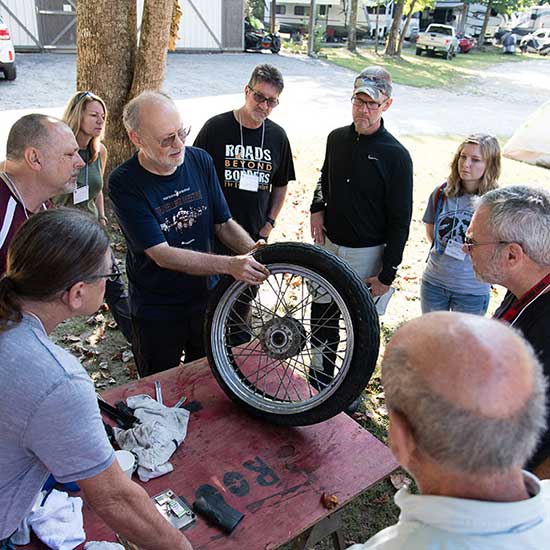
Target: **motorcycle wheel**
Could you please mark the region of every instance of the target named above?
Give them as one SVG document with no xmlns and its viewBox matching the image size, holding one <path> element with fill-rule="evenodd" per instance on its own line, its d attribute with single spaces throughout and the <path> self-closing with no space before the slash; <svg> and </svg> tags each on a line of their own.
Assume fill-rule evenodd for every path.
<svg viewBox="0 0 550 550">
<path fill-rule="evenodd" d="M 270 276 L 257 288 L 226 276 L 221 279 L 209 300 L 205 320 L 205 345 L 211 370 L 224 392 L 235 402 L 252 414 L 275 424 L 293 426 L 314 424 L 330 418 L 343 411 L 359 396 L 368 383 L 376 364 L 379 348 L 379 321 L 370 293 L 361 279 L 342 261 L 330 253 L 316 246 L 299 243 L 278 243 L 256 250 L 254 257 L 269 268 Z M 331 313 L 317 318 L 312 315 L 313 299 L 330 303 Z M 338 336 L 331 342 L 319 340 L 322 330 L 331 330 Z M 326 363 L 333 372 L 328 376 L 323 373 Z M 234 340 L 240 334 L 241 344 Z"/>
<path fill-rule="evenodd" d="M 281 40 L 279 36 L 274 35 L 272 38 L 271 51 L 273 54 L 277 54 L 280 52 L 281 46 Z"/>
</svg>

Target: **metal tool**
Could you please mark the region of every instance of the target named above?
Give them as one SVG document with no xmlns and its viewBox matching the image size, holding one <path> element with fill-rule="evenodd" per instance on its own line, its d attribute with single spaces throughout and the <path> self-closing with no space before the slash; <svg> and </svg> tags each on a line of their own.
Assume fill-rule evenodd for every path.
<svg viewBox="0 0 550 550">
<path fill-rule="evenodd" d="M 163 402 L 161 384 L 158 380 L 154 382 L 155 388 L 156 399 L 159 404 L 163 405 Z"/>
<path fill-rule="evenodd" d="M 186 396 L 182 396 L 176 403 L 173 407 L 173 408 L 177 408 L 181 407 L 186 400 L 187 398 Z"/>
</svg>

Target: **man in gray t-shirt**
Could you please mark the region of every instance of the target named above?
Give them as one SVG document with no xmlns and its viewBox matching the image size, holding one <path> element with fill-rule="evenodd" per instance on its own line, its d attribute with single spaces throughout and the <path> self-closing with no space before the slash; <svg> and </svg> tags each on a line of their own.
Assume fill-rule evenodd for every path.
<svg viewBox="0 0 550 550">
<path fill-rule="evenodd" d="M 0 484 L 0 539 L 6 538 L 16 530 L 22 518 L 28 514 L 49 473 L 53 474 L 58 481 L 65 483 L 95 476 L 110 466 L 114 459 L 114 452 L 106 436 L 97 404 L 93 383 L 80 363 L 68 353 L 52 343 L 46 335 L 40 322 L 35 318 L 26 315 L 21 323 L 0 335 L 0 354 L 2 361 L 0 372 L 1 397 L 0 402 Z"/>
</svg>

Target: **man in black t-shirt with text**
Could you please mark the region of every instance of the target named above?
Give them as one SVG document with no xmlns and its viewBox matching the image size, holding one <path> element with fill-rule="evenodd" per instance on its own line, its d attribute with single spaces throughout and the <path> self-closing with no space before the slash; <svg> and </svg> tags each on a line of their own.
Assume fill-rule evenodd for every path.
<svg viewBox="0 0 550 550">
<path fill-rule="evenodd" d="M 255 239 L 267 239 L 283 206 L 289 181 L 295 179 L 291 148 L 285 131 L 268 117 L 279 102 L 279 98 L 284 86 L 283 77 L 278 69 L 268 64 L 263 64 L 255 67 L 244 90 L 245 102 L 240 108 L 214 116 L 205 123 L 194 142 L 194 146 L 204 149 L 212 156 L 220 183 L 233 218 Z"/>
</svg>

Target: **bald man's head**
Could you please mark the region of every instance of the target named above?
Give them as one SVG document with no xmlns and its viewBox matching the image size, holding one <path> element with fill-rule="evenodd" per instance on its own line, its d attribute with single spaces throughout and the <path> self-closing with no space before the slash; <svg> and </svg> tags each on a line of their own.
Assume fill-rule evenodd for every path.
<svg viewBox="0 0 550 550">
<path fill-rule="evenodd" d="M 532 453 L 545 423 L 545 386 L 541 367 L 528 344 L 512 329 L 502 323 L 470 315 L 445 312 L 437 312 L 420 317 L 408 323 L 398 330 L 388 345 L 382 367 L 383 382 L 388 407 L 406 417 L 413 430 L 416 443 L 421 450 L 440 463 L 457 470 L 473 473 L 506 469 L 513 466 L 522 466 Z"/>
</svg>

